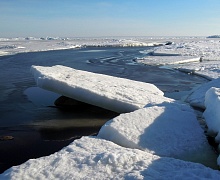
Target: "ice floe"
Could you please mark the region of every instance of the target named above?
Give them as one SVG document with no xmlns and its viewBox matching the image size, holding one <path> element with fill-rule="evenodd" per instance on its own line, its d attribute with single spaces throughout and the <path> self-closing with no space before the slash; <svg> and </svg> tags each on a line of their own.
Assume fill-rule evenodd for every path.
<svg viewBox="0 0 220 180">
<path fill-rule="evenodd" d="M 162 91 L 158 89 L 155 85 L 147 83 L 140 82 L 127 79 L 114 77 L 101 74 L 97 74 L 89 72 L 73 69 L 72 68 L 59 65 L 55 66 L 49 67 L 36 66 L 32 66 L 31 70 L 35 78 L 36 82 L 38 86 L 44 89 L 49 90 L 68 97 L 84 102 L 94 105 L 120 113 L 125 112 L 130 112 L 138 109 L 150 104 L 153 105 L 160 104 L 166 101 L 169 102 L 175 101 L 174 100 L 164 97 Z"/>
<path fill-rule="evenodd" d="M 129 113 L 121 115 L 107 122 L 101 129 L 97 136 L 111 141 L 122 146 L 130 148 L 135 148 L 143 150 L 155 155 L 178 158 L 184 160 L 198 162 L 203 163 L 207 165 L 213 162 L 216 163 L 216 157 L 209 144 L 208 143 L 203 131 L 200 126 L 193 111 L 186 105 L 184 105 L 173 103 L 165 103 L 160 106 L 156 106 L 148 107 Z"/>
<path fill-rule="evenodd" d="M 186 98 L 186 102 L 190 103 L 193 106 L 198 107 L 204 109 L 205 109 L 205 95 L 208 90 L 212 87 L 215 87 L 220 88 L 220 78 L 216 79 L 215 79 L 211 81 L 200 86 L 196 89 Z"/>
<path fill-rule="evenodd" d="M 22 165 L 13 167 L 9 169 L 0 175 L 0 179 L 6 179 L 14 180 L 21 179 L 25 180 L 30 179 L 105 179 L 192 179 L 220 179 L 220 172 L 209 168 L 197 163 L 193 163 L 175 159 L 166 157 L 160 157 L 140 150 L 125 148 L 108 141 L 94 137 L 83 137 L 82 139 L 76 140 L 68 146 L 64 148 L 60 151 L 49 156 L 29 160 Z"/>
<path fill-rule="evenodd" d="M 208 128 L 208 134 L 214 137 L 215 137 L 215 142 L 219 144 L 220 144 L 220 111 L 219 112 L 220 106 L 220 88 L 211 87 L 206 93 L 205 98 L 205 105 L 206 109 L 203 114 L 204 117 Z M 217 160 L 218 165 L 220 166 L 220 155 Z M 218 149 L 220 150 L 220 145 L 219 145 Z"/>
<path fill-rule="evenodd" d="M 220 88 L 211 87 L 206 93 L 205 98 L 205 105 L 206 109 L 204 113 L 203 114 L 205 118 L 207 126 L 208 126 L 208 132 L 211 134 L 217 135 L 216 138 L 216 140 L 219 144 L 220 142 L 220 133 L 219 135 L 220 129 L 220 110 L 219 112 L 220 106 Z"/>
</svg>

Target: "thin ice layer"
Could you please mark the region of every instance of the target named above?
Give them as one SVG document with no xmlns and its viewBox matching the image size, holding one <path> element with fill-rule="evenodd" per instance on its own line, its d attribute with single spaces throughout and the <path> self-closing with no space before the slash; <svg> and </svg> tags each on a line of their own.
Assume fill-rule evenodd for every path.
<svg viewBox="0 0 220 180">
<path fill-rule="evenodd" d="M 84 137 L 75 141 L 71 144 L 60 151 L 49 156 L 39 158 L 30 160 L 19 166 L 13 167 L 0 175 L 0 179 L 11 180 L 15 180 L 20 179 L 24 180 L 31 179 L 77 179 L 101 179 L 99 180 L 108 179 L 178 179 L 193 178 L 202 179 L 200 178 L 209 179 L 220 179 L 220 172 L 206 167 L 200 164 L 188 162 L 171 158 L 161 157 L 135 149 L 130 149 L 121 147 L 109 141 L 92 137 Z"/>
<path fill-rule="evenodd" d="M 36 66 L 32 66 L 31 70 L 34 76 L 38 86 L 44 89 L 49 90 L 80 101 L 101 107 L 114 111 L 121 113 L 133 111 L 143 107 L 148 104 L 159 104 L 165 101 L 174 101 L 170 99 L 163 96 L 163 92 L 159 90 L 156 86 L 152 84 L 129 80 L 129 79 L 120 78 L 99 74 L 73 69 L 72 68 L 59 65 L 55 66 L 49 67 Z"/>
</svg>

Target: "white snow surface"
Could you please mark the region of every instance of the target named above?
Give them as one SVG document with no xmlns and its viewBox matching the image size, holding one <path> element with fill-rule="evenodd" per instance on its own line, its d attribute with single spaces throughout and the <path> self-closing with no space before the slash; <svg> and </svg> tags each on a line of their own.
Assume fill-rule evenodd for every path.
<svg viewBox="0 0 220 180">
<path fill-rule="evenodd" d="M 92 38 L 71 38 L 49 37 L 43 37 L 39 38 L 31 37 L 23 38 L 19 37 L 21 38 L 0 38 L 0 56 L 17 54 L 18 53 L 30 52 L 47 51 L 56 50 L 69 49 L 85 47 L 104 47 L 108 46 L 115 47 L 124 47 L 145 46 L 157 46 L 161 44 L 165 44 L 165 40 L 160 38 L 155 39 L 147 38 Z"/>
<path fill-rule="evenodd" d="M 140 52 L 147 55 L 141 58 L 137 58 L 137 62 L 143 63 L 149 65 L 161 65 L 166 68 L 171 68 L 180 70 L 190 74 L 195 74 L 203 77 L 211 81 L 194 90 L 186 99 L 191 105 L 202 108 L 205 108 L 204 103 L 205 98 L 205 94 L 208 89 L 212 87 L 220 87 L 220 84 L 218 78 L 220 78 L 220 44 L 219 40 L 216 36 L 211 36 L 208 38 L 203 37 L 193 38 L 188 38 L 170 39 L 171 43 L 170 45 L 166 45 L 154 48 L 146 51 Z M 215 37 L 217 38 L 209 38 L 211 37 Z"/>
<path fill-rule="evenodd" d="M 188 106 L 183 104 L 169 103 L 165 103 L 160 106 L 155 106 L 143 108 L 127 114 L 123 114 L 107 122 L 101 129 L 97 136 L 111 141 L 124 147 L 140 149 L 156 155 L 176 158 L 189 161 L 204 163 L 209 163 L 205 165 L 207 165 L 212 162 L 216 162 L 216 157 L 210 147 L 205 136 L 203 131 L 200 126 L 193 111 Z"/>
<path fill-rule="evenodd" d="M 216 79 L 215 79 L 204 84 L 199 87 L 187 97 L 186 101 L 190 103 L 192 106 L 199 107 L 203 109 L 205 109 L 205 95 L 208 90 L 212 87 L 220 88 L 220 78 Z"/>
<path fill-rule="evenodd" d="M 219 77 L 220 57 L 220 44 L 218 38 L 212 38 L 199 37 L 195 38 L 184 38 L 174 39 L 170 38 L 169 41 L 174 42 L 171 44 L 158 47 L 153 47 L 155 48 L 145 51 L 140 52 L 147 55 L 141 58 L 137 58 L 137 62 L 138 62 L 150 65 L 165 65 L 171 68 L 179 69 L 179 70 L 199 75 L 203 76 L 209 79 L 214 79 Z M 200 58 L 202 58 L 202 62 L 200 62 Z"/>
<path fill-rule="evenodd" d="M 191 39 L 185 40 L 187 39 L 177 41 L 171 45 L 163 46 L 154 49 L 153 53 L 158 55 L 160 54 L 175 55 L 200 57 L 202 56 L 204 60 L 220 60 L 220 46 L 219 39 L 208 39 L 204 38 L 205 39 Z"/>
<path fill-rule="evenodd" d="M 174 56 L 170 55 L 172 56 L 165 56 L 167 57 L 161 56 L 147 56 L 143 58 L 137 58 L 136 60 L 137 62 L 149 65 L 168 65 L 181 64 L 193 62 L 199 62 L 200 57 L 183 56 Z"/>
<path fill-rule="evenodd" d="M 209 168 L 197 163 L 193 163 L 175 159 L 166 157 L 160 157 L 140 150 L 125 148 L 108 141 L 94 137 L 83 137 L 80 139 L 75 141 L 60 151 L 49 156 L 29 160 L 22 165 L 13 167 L 9 169 L 0 175 L 0 179 L 5 180 L 15 180 L 20 179 L 24 180 L 35 179 L 61 179 L 65 180 L 74 179 L 101 179 L 99 180 L 108 179 L 153 179 L 216 179 L 220 179 L 220 172 Z"/>
<path fill-rule="evenodd" d="M 164 102 L 170 102 L 175 101 L 169 98 L 164 97 L 162 91 L 152 84 L 134 81 L 128 79 L 120 78 L 99 74 L 78 70 L 63 66 L 59 65 L 55 66 L 49 67 L 36 66 L 32 66 L 31 71 L 35 78 L 36 82 L 38 86 L 44 89 L 49 90 L 80 101 L 108 109 L 119 113 L 126 112 L 130 112 L 136 110 L 145 106 L 146 105 L 160 104 Z"/>
<path fill-rule="evenodd" d="M 205 105 L 206 109 L 203 114 L 204 118 L 205 118 L 209 133 L 212 134 L 217 135 L 216 138 L 216 140 L 219 144 L 220 142 L 220 110 L 219 112 L 220 106 L 220 88 L 211 87 L 206 93 L 205 96 Z"/>
<path fill-rule="evenodd" d="M 205 105 L 206 109 L 203 114 L 204 117 L 207 125 L 208 127 L 208 133 L 215 138 L 216 143 L 220 144 L 220 110 L 219 112 L 220 106 L 220 88 L 211 87 L 206 93 L 205 98 Z M 218 165 L 220 166 L 220 155 L 217 160 Z M 220 150 L 220 146 L 219 144 L 219 148 Z"/>
</svg>

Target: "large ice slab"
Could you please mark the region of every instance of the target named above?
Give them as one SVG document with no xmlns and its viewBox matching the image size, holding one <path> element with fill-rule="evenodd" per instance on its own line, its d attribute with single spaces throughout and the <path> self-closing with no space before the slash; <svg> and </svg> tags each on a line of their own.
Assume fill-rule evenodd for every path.
<svg viewBox="0 0 220 180">
<path fill-rule="evenodd" d="M 172 100 L 163 96 L 163 92 L 156 87 L 156 86 L 152 84 L 129 80 L 129 79 L 120 78 L 99 74 L 73 69 L 72 68 L 59 65 L 55 66 L 49 67 L 36 66 L 32 66 L 31 70 L 34 76 L 38 86 L 44 89 L 49 90 L 80 101 L 101 107 L 120 113 L 125 112 L 130 112 L 138 109 L 143 107 L 148 104 L 159 104 L 165 101 L 171 102 Z"/>
<path fill-rule="evenodd" d="M 71 144 L 60 151 L 49 156 L 39 158 L 30 160 L 19 166 L 12 167 L 0 175 L 0 179 L 9 180 L 15 180 L 20 179 L 24 180 L 31 179 L 77 179 L 101 179 L 99 180 L 108 179 L 187 179 L 220 179 L 220 172 L 206 167 L 200 164 L 188 162 L 171 158 L 163 157 L 159 157 L 143 151 L 135 149 L 130 149 L 121 147 L 109 141 L 92 137 L 83 137 L 82 139 L 76 140 Z"/>
<path fill-rule="evenodd" d="M 204 134 L 204 133 L 199 124 L 194 113 L 188 106 L 174 103 L 164 103 L 164 106 L 156 106 L 140 109 L 130 113 L 123 114 L 107 122 L 101 129 L 97 136 L 111 141 L 122 146 L 131 148 L 135 148 L 143 150 L 156 155 L 163 156 L 179 158 L 179 159 L 203 163 L 207 165 L 209 164 L 216 163 L 216 156 L 209 145 Z"/>
<path fill-rule="evenodd" d="M 205 105 L 206 109 L 203 114 L 204 117 L 207 125 L 208 127 L 208 132 L 211 134 L 217 135 L 216 140 L 219 144 L 220 142 L 220 110 L 219 112 L 220 106 L 220 88 L 211 87 L 206 93 L 205 98 Z"/>
<path fill-rule="evenodd" d="M 208 90 L 212 87 L 215 87 L 220 88 L 220 78 L 216 78 L 218 79 L 215 79 L 209 82 L 204 84 L 199 87 L 191 94 L 187 97 L 186 101 L 190 103 L 192 106 L 199 107 L 205 109 L 205 103 L 204 105 L 205 99 L 205 95 Z"/>
<path fill-rule="evenodd" d="M 216 88 L 212 87 L 206 92 L 205 99 L 205 105 L 206 109 L 203 114 L 204 117 L 207 125 L 208 127 L 208 132 L 210 135 L 215 137 L 215 140 L 218 144 L 220 144 L 220 110 L 219 112 L 220 106 L 220 88 Z M 220 157 L 219 155 L 217 162 L 220 167 Z M 220 149 L 220 145 L 219 145 L 219 149 Z"/>
</svg>

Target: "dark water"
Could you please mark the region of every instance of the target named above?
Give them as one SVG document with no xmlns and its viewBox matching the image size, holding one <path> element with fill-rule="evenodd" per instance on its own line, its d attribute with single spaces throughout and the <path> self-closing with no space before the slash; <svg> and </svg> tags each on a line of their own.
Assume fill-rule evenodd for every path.
<svg viewBox="0 0 220 180">
<path fill-rule="evenodd" d="M 178 92 L 186 92 L 206 81 L 205 79 L 199 77 L 186 74 L 174 70 L 162 69 L 156 67 L 141 65 L 134 62 L 135 57 L 143 56 L 138 52 L 146 49 L 146 47 L 112 48 L 90 48 L 70 50 L 55 51 L 31 53 L 23 53 L 11 56 L 6 56 L 0 57 L 0 66 L 1 70 L 0 75 L 0 137 L 7 136 L 11 136 L 15 139 L 4 141 L 0 139 L 0 173 L 12 166 L 20 164 L 31 158 L 35 158 L 53 153 L 72 142 L 74 139 L 84 135 L 91 135 L 97 133 L 102 125 L 108 120 L 116 116 L 116 113 L 99 108 L 90 106 L 80 107 L 76 107 L 70 110 L 62 110 L 45 105 L 32 102 L 25 92 L 30 91 L 29 95 L 36 99 L 45 100 L 40 91 L 36 86 L 33 77 L 30 73 L 30 69 L 31 65 L 51 66 L 59 64 L 64 65 L 78 69 L 141 81 L 146 82 L 153 83 L 168 95 L 177 94 L 182 95 Z"/>
</svg>

